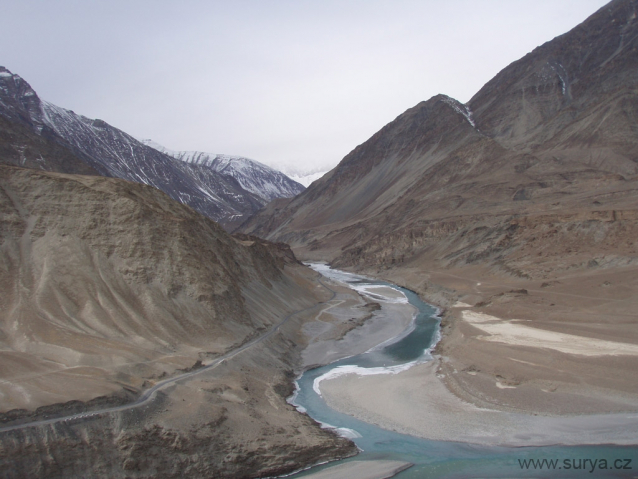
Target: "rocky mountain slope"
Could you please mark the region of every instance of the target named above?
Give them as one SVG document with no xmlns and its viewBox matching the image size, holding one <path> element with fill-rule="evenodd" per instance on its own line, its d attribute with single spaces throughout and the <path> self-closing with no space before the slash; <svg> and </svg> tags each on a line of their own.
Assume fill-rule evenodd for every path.
<svg viewBox="0 0 638 479">
<path fill-rule="evenodd" d="M 234 239 L 215 223 L 150 186 L 105 177 L 62 174 L 0 165 L 0 286 L 2 293 L 0 319 L 0 458 L 3 477 L 85 477 L 89 475 L 116 477 L 182 477 L 186 470 L 199 477 L 253 477 L 287 472 L 317 461 L 354 452 L 351 444 L 322 429 L 284 402 L 291 392 L 293 371 L 305 339 L 298 337 L 305 318 L 292 313 L 313 310 L 330 297 L 316 280 L 316 274 L 298 263 L 288 248 L 245 236 Z M 147 406 L 118 413 L 97 413 L 68 421 L 7 431 L 3 427 L 51 417 L 127 403 L 159 380 L 193 369 L 270 331 L 287 317 L 291 319 L 270 339 L 209 371 L 166 388 Z M 266 443 L 270 454 L 259 452 Z"/>
<path fill-rule="evenodd" d="M 69 173 L 96 174 L 124 179 L 153 186 L 165 192 L 178 201 L 219 222 L 228 229 L 243 221 L 275 197 L 293 196 L 304 188 L 283 175 L 248 160 L 241 160 L 242 168 L 212 168 L 208 163 L 182 161 L 149 146 L 101 120 L 93 120 L 41 100 L 25 80 L 0 66 L 0 115 L 4 127 L 0 132 L 6 139 L 1 144 L 6 153 L 2 158 L 2 163 Z M 42 143 L 59 153 L 52 156 L 42 149 Z M 65 161 L 57 159 L 62 154 Z"/>
<path fill-rule="evenodd" d="M 143 143 L 184 162 L 194 165 L 204 166 L 225 175 L 231 176 L 237 180 L 244 189 L 253 193 L 268 202 L 274 199 L 294 197 L 305 189 L 301 184 L 296 182 L 286 175 L 257 161 L 237 156 L 214 154 L 195 151 L 176 151 L 170 150 L 150 140 L 144 140 Z"/>
<path fill-rule="evenodd" d="M 40 106 L 39 100 L 29 85 L 17 75 L 12 74 L 4 68 L 0 68 L 0 161 L 4 164 L 67 173 L 90 174 L 95 175 L 100 174 L 86 162 L 86 158 L 72 153 L 51 128 L 41 123 L 35 124 L 32 120 L 32 116 L 39 116 Z"/>
<path fill-rule="evenodd" d="M 257 244 L 247 246 L 231 237 L 212 221 L 173 201 L 156 189 L 113 179 L 39 172 L 2 166 L 2 285 L 4 310 L 2 325 L 3 351 L 5 370 L 11 364 L 41 373 L 49 379 L 19 386 L 3 383 L 2 407 L 10 410 L 12 404 L 33 407 L 55 401 L 56 397 L 70 394 L 76 381 L 83 386 L 75 397 L 119 390 L 126 379 L 109 377 L 129 368 L 128 364 L 144 363 L 148 373 L 160 375 L 173 370 L 179 356 L 185 367 L 206 356 L 221 353 L 272 325 L 273 318 L 265 322 L 251 314 L 247 306 L 246 290 L 252 287 L 269 288 L 282 278 L 283 259 Z M 68 371 L 87 367 L 99 370 L 102 365 L 112 372 L 101 371 L 100 380 L 106 389 L 86 388 L 84 374 Z M 31 401 L 23 401 L 26 390 Z M 58 372 L 67 379 L 59 381 Z M 161 356 L 171 358 L 165 364 Z"/>
<path fill-rule="evenodd" d="M 543 214 L 561 217 L 577 213 L 592 217 L 607 216 L 611 210 L 634 208 L 634 182 L 638 176 L 638 147 L 635 141 L 638 100 L 636 96 L 638 23 L 635 19 L 635 1 L 615 1 L 572 31 L 545 44 L 502 71 L 465 105 L 441 94 L 405 112 L 344 158 L 338 167 L 313 184 L 307 191 L 288 202 L 280 201 L 244 225 L 241 230 L 286 241 L 309 257 L 320 253 L 341 264 L 387 264 L 414 256 L 437 243 L 436 235 L 444 236 L 449 257 L 443 261 L 462 262 L 469 259 L 471 236 L 476 235 L 476 248 L 488 239 L 470 225 L 484 215 L 491 221 L 503 221 L 506 231 L 513 218 Z M 450 241 L 452 231 L 465 232 L 462 242 Z M 501 256 L 505 246 L 502 242 L 490 258 Z M 396 244 L 397 237 L 411 239 Z"/>
<path fill-rule="evenodd" d="M 446 306 L 462 305 L 493 316 L 493 321 L 531 321 L 536 328 L 635 344 L 638 338 L 628 325 L 637 320 L 628 308 L 638 285 L 626 280 L 638 269 L 638 143 L 638 1 L 614 0 L 569 32 L 541 46 L 500 72 L 465 105 L 442 94 L 411 108 L 351 152 L 337 167 L 292 200 L 278 200 L 241 226 L 240 230 L 291 244 L 301 257 L 329 260 L 335 266 L 366 271 L 399 281 Z M 638 406 L 624 395 L 638 393 L 638 385 L 628 380 L 637 358 L 622 356 L 623 362 L 607 357 L 595 367 L 539 349 L 533 354 L 515 346 L 480 340 L 480 329 L 466 325 L 460 310 L 449 311 L 449 320 L 457 319 L 440 349 L 451 357 L 449 371 L 469 371 L 462 380 L 450 380 L 450 387 L 468 400 L 500 405 L 507 396 L 509 406 L 556 412 L 568 404 L 581 411 L 634 409 Z M 507 394 L 493 385 L 499 376 L 511 381 Z M 551 361 L 566 363 L 559 379 L 551 368 Z M 548 402 L 544 391 L 569 390 Z M 612 400 L 595 403 L 604 389 Z M 537 369 L 523 368 L 524 363 L 538 365 Z M 573 395 L 584 383 L 590 388 Z M 540 369 L 547 373 L 542 384 Z"/>
</svg>

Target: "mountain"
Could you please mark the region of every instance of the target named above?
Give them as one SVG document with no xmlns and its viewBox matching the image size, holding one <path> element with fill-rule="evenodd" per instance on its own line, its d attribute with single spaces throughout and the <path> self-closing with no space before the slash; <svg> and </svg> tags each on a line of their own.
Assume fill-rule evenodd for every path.
<svg viewBox="0 0 638 479">
<path fill-rule="evenodd" d="M 53 130 L 43 123 L 34 123 L 33 118 L 39 118 L 41 109 L 40 101 L 35 93 L 27 83 L 18 75 L 14 75 L 0 66 L 0 160 L 3 164 L 61 172 L 95 175 L 100 174 L 85 161 L 84 157 L 71 152 L 67 145 L 56 134 Z"/>
<path fill-rule="evenodd" d="M 150 140 L 144 140 L 143 143 L 172 157 L 192 165 L 204 166 L 224 175 L 233 177 L 246 190 L 268 202 L 278 198 L 287 198 L 294 197 L 305 189 L 302 185 L 281 172 L 255 161 L 243 157 L 192 151 L 176 151 L 170 150 Z"/>
<path fill-rule="evenodd" d="M 295 181 L 301 184 L 306 188 L 315 181 L 323 176 L 327 173 L 327 169 L 326 171 L 317 171 L 310 173 L 306 174 L 296 173 L 287 173 L 287 177 L 288 176 Z"/>
<path fill-rule="evenodd" d="M 334 266 L 362 271 L 394 280 L 449 308 L 440 352 L 448 358 L 441 368 L 452 390 L 472 402 L 548 413 L 634 410 L 638 383 L 626 380 L 637 365 L 635 357 L 604 357 L 595 368 L 585 360 L 549 349 L 519 347 L 524 335 L 498 343 L 480 335 L 481 330 L 465 321 L 458 304 L 502 322 L 524 321 L 544 334 L 561 331 L 577 341 L 580 336 L 638 344 L 634 318 L 627 309 L 638 293 L 635 277 L 638 264 L 638 81 L 638 1 L 614 0 L 569 32 L 542 45 L 501 71 L 465 104 L 440 94 L 406 111 L 349 154 L 336 167 L 292 200 L 276 200 L 240 227 L 243 232 L 290 244 L 301 258 L 327 260 Z M 513 384 L 506 394 L 494 385 L 501 377 Z M 559 389 L 551 401 L 544 391 Z M 551 365 L 561 363 L 560 374 Z"/>
<path fill-rule="evenodd" d="M 261 477 L 284 474 L 318 462 L 353 454 L 356 448 L 298 412 L 284 400 L 292 391 L 293 370 L 307 340 L 301 333 L 304 323 L 313 319 L 321 302 L 331 298 L 312 271 L 298 263 L 288 247 L 246 236 L 232 237 L 217 224 L 152 187 L 115 178 L 66 174 L 0 165 L 0 286 L 3 294 L 0 315 L 0 440 L 2 477 L 183 477 L 185 469 L 194 477 Z M 116 412 L 109 408 L 133 403 L 144 391 L 172 377 L 202 368 L 208 363 L 211 369 L 166 385 L 145 405 Z M 74 415 L 72 419 L 46 424 L 49 418 Z M 233 356 L 216 365 L 210 362 L 230 352 Z M 270 453 L 253 461 L 266 446 Z"/>
<path fill-rule="evenodd" d="M 361 263 L 383 264 L 419 254 L 428 246 L 428 240 L 397 244 L 387 238 L 421 237 L 432 222 L 444 222 L 459 232 L 482 214 L 509 222 L 512 215 L 543 214 L 564 215 L 569 211 L 590 211 L 593 217 L 611 209 L 633 207 L 633 183 L 638 173 L 638 146 L 635 142 L 637 101 L 636 94 L 638 56 L 634 55 L 638 25 L 633 16 L 635 1 L 615 1 L 572 31 L 540 47 L 500 72 L 465 105 L 442 94 L 411 108 L 351 152 L 340 164 L 283 207 L 268 209 L 247 222 L 241 230 L 288 242 L 309 257 L 322 254 L 342 265 Z M 470 248 L 447 242 L 451 261 L 467 261 Z M 389 250 L 383 245 L 386 241 L 394 246 Z"/>
<path fill-rule="evenodd" d="M 101 120 L 93 120 L 41 100 L 27 82 L 0 66 L 0 117 L 5 127 L 0 132 L 6 139 L 1 146 L 6 152 L 2 157 L 2 163 L 68 173 L 95 174 L 124 179 L 153 186 L 165 192 L 178 201 L 221 223 L 225 228 L 230 229 L 264 206 L 272 198 L 280 194 L 291 195 L 301 187 L 261 165 L 247 168 L 248 160 L 230 163 L 245 165 L 240 169 L 229 167 L 222 171 L 210 167 L 208 163 L 180 161 L 141 142 Z M 249 188 L 243 188 L 241 181 Z"/>
<path fill-rule="evenodd" d="M 5 306 L 2 324 L 3 354 L 30 359 L 37 371 L 56 371 L 85 363 L 113 365 L 113 373 L 117 372 L 118 356 L 127 360 L 148 360 L 167 354 L 197 357 L 197 350 L 218 354 L 269 325 L 249 313 L 244 295 L 249 282 L 279 280 L 282 274 L 275 258 L 264 252 L 260 255 L 229 236 L 215 223 L 172 200 L 157 189 L 111 178 L 61 174 L 1 166 L 2 179 L 3 301 Z M 29 395 L 33 405 L 38 406 L 50 399 L 74 389 L 74 382 L 82 383 L 82 378 L 69 377 L 63 384 L 55 381 L 40 392 L 35 384 Z M 13 402 L 8 398 L 21 396 L 5 387 L 2 404 L 5 408 Z M 93 396 L 102 391 L 95 385 L 81 393 Z M 62 341 L 64 349 L 52 347 Z M 40 355 L 29 356 L 38 348 Z M 159 360 L 155 367 L 164 368 Z"/>
</svg>

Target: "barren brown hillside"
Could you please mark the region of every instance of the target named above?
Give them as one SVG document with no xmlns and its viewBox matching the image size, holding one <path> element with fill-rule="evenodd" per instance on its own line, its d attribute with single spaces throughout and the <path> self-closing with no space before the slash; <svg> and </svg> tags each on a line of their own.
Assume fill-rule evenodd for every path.
<svg viewBox="0 0 638 479">
<path fill-rule="evenodd" d="M 463 311 L 488 313 L 496 323 L 525 322 L 538 329 L 567 333 L 574 342 L 580 337 L 605 338 L 622 343 L 637 344 L 635 305 L 638 256 L 636 241 L 638 227 L 638 1 L 614 0 L 573 30 L 541 46 L 497 74 L 465 106 L 443 94 L 414 106 L 350 153 L 333 170 L 287 204 L 270 205 L 240 229 L 271 239 L 288 242 L 301 258 L 325 259 L 337 267 L 366 271 L 403 284 L 450 308 L 446 318 L 454 323 L 439 349 L 450 359 L 444 366 L 452 390 L 475 402 L 552 412 L 637 409 L 638 384 L 628 378 L 637 365 L 635 356 L 611 350 L 597 358 L 595 366 L 582 357 L 544 345 L 500 337 L 463 320 Z M 514 386 L 507 390 L 494 386 L 503 377 Z M 564 395 L 546 393 L 563 390 Z"/>
<path fill-rule="evenodd" d="M 308 339 L 300 334 L 302 324 L 312 319 L 331 295 L 312 271 L 298 263 L 288 247 L 246 236 L 231 237 L 217 224 L 153 188 L 113 178 L 61 174 L 0 165 L 0 469 L 3 477 L 182 477 L 186 470 L 195 477 L 254 477 L 289 472 L 319 461 L 354 453 L 352 444 L 323 429 L 284 401 L 292 392 L 293 373 Z M 141 393 L 164 380 L 207 365 L 216 366 L 166 386 L 141 407 L 108 412 L 109 408 L 134 402 Z M 233 351 L 243 351 L 219 363 L 214 360 Z M 244 350 L 238 347 L 262 339 Z M 60 416 L 68 419 L 46 422 Z"/>
</svg>

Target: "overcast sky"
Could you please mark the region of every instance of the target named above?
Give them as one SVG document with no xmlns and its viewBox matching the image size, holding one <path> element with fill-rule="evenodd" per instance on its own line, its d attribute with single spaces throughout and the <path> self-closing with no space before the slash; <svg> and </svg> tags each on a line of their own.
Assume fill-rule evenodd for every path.
<svg viewBox="0 0 638 479">
<path fill-rule="evenodd" d="M 349 152 L 405 110 L 441 92 L 465 102 L 504 67 L 546 41 L 569 30 L 605 4 L 607 0 L 233 0 L 0 0 L 2 41 L 0 64 L 29 81 L 41 98 L 91 118 L 99 118 L 139 138 L 149 138 L 173 150 L 193 150 L 242 155 L 276 167 L 304 171 L 332 168 Z"/>
</svg>

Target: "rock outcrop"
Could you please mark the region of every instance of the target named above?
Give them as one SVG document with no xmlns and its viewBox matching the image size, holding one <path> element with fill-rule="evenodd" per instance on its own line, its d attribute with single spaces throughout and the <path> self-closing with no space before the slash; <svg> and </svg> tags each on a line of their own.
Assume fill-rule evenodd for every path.
<svg viewBox="0 0 638 479">
<path fill-rule="evenodd" d="M 408 110 L 346 156 L 338 166 L 291 201 L 271 205 L 245 223 L 239 230 L 290 243 L 301 256 L 326 258 L 341 266 L 380 266 L 403 262 L 425 255 L 438 258 L 442 265 L 482 262 L 503 264 L 526 248 L 535 249 L 526 239 L 533 236 L 525 227 L 543 222 L 549 230 L 571 218 L 593 235 L 606 235 L 611 224 L 597 220 L 621 210 L 624 219 L 614 231 L 633 231 L 638 171 L 638 147 L 635 141 L 638 125 L 637 66 L 638 30 L 635 1 L 614 1 L 571 31 L 551 41 L 504 69 L 465 105 L 441 94 Z M 560 227 L 555 233 L 555 254 L 568 254 L 562 245 L 570 244 L 570 233 Z M 630 257 L 634 248 L 622 242 L 610 242 L 606 252 Z"/>
</svg>

